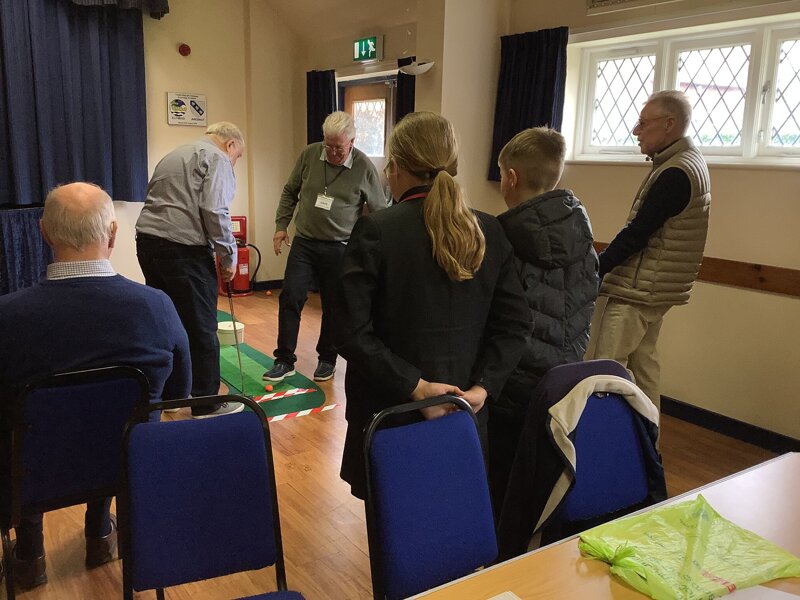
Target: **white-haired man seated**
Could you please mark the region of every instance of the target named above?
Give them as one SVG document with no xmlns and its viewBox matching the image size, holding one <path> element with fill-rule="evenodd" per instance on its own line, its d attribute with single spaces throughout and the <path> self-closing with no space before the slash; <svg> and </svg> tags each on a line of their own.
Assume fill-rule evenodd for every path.
<svg viewBox="0 0 800 600">
<path fill-rule="evenodd" d="M 353 228 L 365 204 L 372 212 L 386 208 L 388 203 L 375 167 L 363 152 L 354 147 L 356 131 L 352 116 L 344 112 L 333 112 L 323 122 L 323 142 L 312 143 L 302 151 L 284 188 L 276 214 L 276 232 L 273 238 L 274 253 L 279 255 L 284 244 L 290 247 L 279 302 L 279 328 L 274 367 L 262 376 L 269 381 L 279 381 L 295 373 L 296 351 L 301 314 L 309 290 L 315 282 L 318 286 L 323 311 L 320 335 L 316 349 L 319 360 L 313 379 L 320 381 L 331 379 L 334 374 L 337 355 L 333 335 L 334 300 L 341 259 Z M 294 215 L 296 234 L 291 245 L 287 230 Z"/>
<path fill-rule="evenodd" d="M 0 329 L 3 333 L 3 342 L 0 346 L 0 412 L 10 406 L 10 401 L 21 387 L 54 373 L 126 364 L 141 369 L 149 380 L 151 401 L 187 397 L 192 383 L 188 339 L 171 300 L 162 292 L 131 281 L 115 273 L 109 259 L 114 245 L 117 229 L 112 201 L 108 194 L 93 184 L 73 183 L 54 188 L 47 196 L 40 225 L 42 235 L 53 251 L 54 261 L 48 266 L 47 279 L 31 287 L 0 297 Z M 16 544 L 13 551 L 14 574 L 18 586 L 25 589 L 47 583 L 42 514 L 23 518 L 16 530 Z M 88 503 L 85 518 L 86 566 L 92 568 L 113 560 L 117 547 L 116 521 L 109 511 L 111 497 Z M 4 428 L 0 435 L 0 470 L 8 469 L 8 433 Z M 8 487 L 3 485 L 0 491 L 0 510 L 8 511 Z M 0 479 L 7 483 L 9 474 L 4 472 Z"/>
</svg>

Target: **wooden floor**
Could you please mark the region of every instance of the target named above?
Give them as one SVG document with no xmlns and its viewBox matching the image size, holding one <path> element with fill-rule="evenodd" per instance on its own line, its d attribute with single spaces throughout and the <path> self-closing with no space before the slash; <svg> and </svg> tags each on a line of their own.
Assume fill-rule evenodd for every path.
<svg viewBox="0 0 800 600">
<path fill-rule="evenodd" d="M 371 598 L 371 590 L 363 503 L 350 496 L 347 485 L 339 479 L 338 474 L 345 430 L 343 385 L 345 365 L 341 358 L 335 378 L 321 384 L 329 403 L 340 404 L 337 408 L 319 414 L 273 423 L 271 427 L 288 579 L 291 588 L 302 592 L 308 600 L 327 600 Z M 83 511 L 81 506 L 46 514 L 45 526 L 49 584 L 17 595 L 27 600 L 42 599 L 106 600 L 121 596 L 121 564 L 117 561 L 89 572 L 84 569 Z M 663 417 L 661 444 L 669 494 L 673 496 L 771 458 L 772 453 L 669 417 Z M 275 590 L 272 568 L 169 589 L 167 598 L 235 598 Z M 270 355 L 274 349 L 277 330 L 277 294 L 269 297 L 260 291 L 256 296 L 234 299 L 237 318 L 246 325 L 244 342 Z M 303 314 L 297 369 L 308 376 L 312 375 L 317 359 L 315 351 L 320 319 L 318 296 L 312 295 Z M 138 593 L 136 598 L 156 598 L 153 592 Z M 221 299 L 219 308 L 228 311 L 227 299 Z M 187 418 L 178 412 L 177 418 Z"/>
</svg>

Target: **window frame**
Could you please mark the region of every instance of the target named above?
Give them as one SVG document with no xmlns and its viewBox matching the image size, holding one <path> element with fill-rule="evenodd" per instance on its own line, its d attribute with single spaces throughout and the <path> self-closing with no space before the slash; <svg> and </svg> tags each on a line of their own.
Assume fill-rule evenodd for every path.
<svg viewBox="0 0 800 600">
<path fill-rule="evenodd" d="M 636 44 L 627 43 L 610 47 L 586 49 L 582 63 L 581 81 L 585 84 L 581 86 L 582 97 L 579 101 L 583 109 L 577 112 L 576 132 L 582 137 L 579 147 L 583 149 L 583 154 L 594 156 L 606 156 L 627 157 L 640 155 L 638 146 L 596 146 L 591 144 L 592 130 L 592 119 L 594 112 L 594 103 L 597 79 L 595 74 L 598 68 L 598 63 L 604 61 L 655 55 L 653 81 L 653 89 L 658 89 L 660 72 L 658 59 L 660 44 L 652 42 L 644 42 Z"/>
<path fill-rule="evenodd" d="M 761 114 L 758 123 L 758 127 L 755 131 L 756 145 L 758 155 L 779 160 L 789 158 L 800 158 L 800 147 L 790 148 L 769 145 L 770 134 L 777 90 L 776 83 L 779 65 L 778 60 L 781 44 L 788 40 L 800 40 L 800 21 L 780 26 L 771 27 L 767 33 L 764 78 L 758 91 Z M 759 139 L 761 131 L 764 139 Z M 769 89 L 763 89 L 769 83 Z"/>
<path fill-rule="evenodd" d="M 750 157 L 754 156 L 753 146 L 754 134 L 754 121 L 753 112 L 760 88 L 752 85 L 754 78 L 758 80 L 761 62 L 760 37 L 754 27 L 743 30 L 719 32 L 713 35 L 695 35 L 671 41 L 669 45 L 669 60 L 665 61 L 667 70 L 664 81 L 671 83 L 671 89 L 676 89 L 678 73 L 678 57 L 683 52 L 749 44 L 750 50 L 746 91 L 744 95 L 744 109 L 740 145 L 726 147 L 697 145 L 705 156 L 717 156 Z"/>
<path fill-rule="evenodd" d="M 580 161 L 613 162 L 639 160 L 643 158 L 636 146 L 599 147 L 591 145 L 591 139 L 597 66 L 599 61 L 652 54 L 656 55 L 653 79 L 653 90 L 674 89 L 677 83 L 679 53 L 686 51 L 745 44 L 751 45 L 740 145 L 731 147 L 699 146 L 709 163 L 797 165 L 800 160 L 800 148 L 769 147 L 769 134 L 776 91 L 774 85 L 777 75 L 780 44 L 787 40 L 800 39 L 800 20 L 795 18 L 790 21 L 750 25 L 733 23 L 728 27 L 709 32 L 700 32 L 695 29 L 677 29 L 648 35 L 646 40 L 637 35 L 588 43 L 577 42 L 580 58 L 574 136 L 574 159 Z M 764 93 L 764 86 L 770 82 L 770 88 Z M 758 136 L 764 131 L 763 140 Z"/>
</svg>

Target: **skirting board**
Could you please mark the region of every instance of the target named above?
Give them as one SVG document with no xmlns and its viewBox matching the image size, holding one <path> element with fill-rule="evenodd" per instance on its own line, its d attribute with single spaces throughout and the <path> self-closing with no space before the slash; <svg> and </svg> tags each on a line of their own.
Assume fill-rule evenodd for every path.
<svg viewBox="0 0 800 600">
<path fill-rule="evenodd" d="M 800 452 L 800 440 L 787 436 L 688 404 L 672 398 L 661 395 L 661 411 L 665 414 L 702 427 L 780 454 L 788 452 Z"/>
<path fill-rule="evenodd" d="M 277 289 L 281 288 L 282 284 L 282 280 L 270 280 L 266 281 L 259 281 L 255 282 L 254 287 L 254 291 L 263 291 Z"/>
<path fill-rule="evenodd" d="M 665 414 L 702 427 L 780 454 L 788 452 L 800 452 L 800 440 L 795 439 L 781 434 L 694 406 L 666 396 L 661 396 L 661 410 Z M 255 291 L 261 291 L 279 289 L 282 285 L 282 280 L 270 280 L 255 282 Z"/>
</svg>

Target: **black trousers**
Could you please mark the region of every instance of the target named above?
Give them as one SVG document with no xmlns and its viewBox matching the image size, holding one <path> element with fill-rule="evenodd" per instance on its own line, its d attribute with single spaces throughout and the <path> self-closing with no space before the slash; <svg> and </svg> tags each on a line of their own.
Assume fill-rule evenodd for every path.
<svg viewBox="0 0 800 600">
<path fill-rule="evenodd" d="M 512 467 L 525 420 L 525 414 L 515 414 L 510 410 L 501 409 L 493 406 L 486 406 L 482 412 L 488 412 L 487 438 L 488 442 L 488 479 L 496 521 L 499 520 L 500 512 L 502 508 Z"/>
<path fill-rule="evenodd" d="M 315 281 L 318 283 L 322 308 L 322 320 L 320 334 L 316 350 L 321 361 L 335 364 L 337 356 L 334 341 L 334 329 L 336 287 L 339 277 L 340 263 L 346 247 L 345 243 L 311 240 L 295 236 L 290 249 L 279 301 L 279 328 L 277 348 L 274 352 L 275 359 L 293 366 L 296 361 L 296 350 L 302 310 L 307 299 L 308 292 Z"/>
<path fill-rule="evenodd" d="M 219 392 L 220 372 L 220 353 L 217 335 L 217 279 L 213 253 L 209 247 L 184 245 L 144 234 L 136 234 L 137 257 L 147 285 L 164 291 L 172 300 L 188 336 L 192 366 L 192 384 L 191 393 L 193 397 L 215 395 Z"/>
<path fill-rule="evenodd" d="M 39 514 L 20 518 L 20 524 L 15 529 L 17 543 L 15 549 L 15 555 L 21 560 L 32 560 L 44 555 L 43 516 L 40 512 Z M 106 536 L 111 532 L 110 512 L 111 497 L 94 501 L 87 504 L 85 516 L 85 537 L 100 538 Z"/>
</svg>

